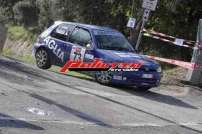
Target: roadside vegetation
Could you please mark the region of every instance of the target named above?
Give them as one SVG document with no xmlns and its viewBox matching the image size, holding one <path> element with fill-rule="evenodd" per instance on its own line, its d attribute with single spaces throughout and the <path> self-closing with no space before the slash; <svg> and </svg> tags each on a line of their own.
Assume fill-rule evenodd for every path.
<svg viewBox="0 0 202 134">
<path fill-rule="evenodd" d="M 0 0 L 0 21 L 8 24 L 8 30 L 9 37 L 13 40 L 27 40 L 31 42 L 35 40 L 38 34 L 51 25 L 54 21 L 59 20 L 70 21 L 111 27 L 117 29 L 125 34 L 129 38 L 132 45 L 135 46 L 135 45 L 141 24 L 141 18 L 143 14 L 143 10 L 141 6 L 143 0 L 86 0 L 88 1 L 80 0 L 5 0 Z M 150 18 L 146 26 L 147 29 L 153 30 L 180 38 L 190 40 L 196 40 L 196 35 L 197 27 L 199 19 L 202 18 L 202 12 L 201 8 L 202 2 L 201 0 L 160 0 L 158 4 L 157 10 L 151 14 Z M 174 47 L 164 42 L 159 41 L 148 37 L 144 37 L 141 46 L 141 52 L 147 54 L 152 54 L 156 56 L 165 57 L 174 57 L 179 60 L 190 61 L 192 54 L 192 50 L 186 49 L 181 49 L 181 47 Z M 130 29 L 126 27 L 127 22 L 130 17 L 134 17 L 138 20 L 135 29 Z"/>
<path fill-rule="evenodd" d="M 23 43 L 25 41 L 31 45 L 36 39 L 37 35 L 30 31 L 24 27 L 23 26 L 11 25 L 7 25 L 8 30 L 7 32 L 7 36 L 8 40 L 10 40 L 14 42 L 17 41 Z M 34 59 L 31 54 L 30 52 L 30 54 L 22 55 L 17 55 L 14 51 L 9 48 L 4 48 L 3 53 L 4 56 L 6 56 L 14 58 L 30 63 L 35 63 Z M 26 51 L 25 49 L 24 51 Z"/>
<path fill-rule="evenodd" d="M 141 17 L 143 14 L 143 9 L 141 8 L 142 0 L 78 0 L 5 0 L 0 0 L 0 23 L 4 23 L 8 28 L 8 38 L 13 41 L 28 41 L 31 46 L 38 36 L 43 30 L 52 25 L 54 21 L 59 20 L 69 21 L 106 26 L 114 28 L 122 32 L 129 38 L 132 45 L 135 46 L 135 44 L 141 24 Z M 196 40 L 196 34 L 198 21 L 202 16 L 202 0 L 160 0 L 156 11 L 152 13 L 148 22 L 145 28 L 150 29 L 180 38 L 191 40 Z M 185 48 L 173 46 L 164 42 L 147 37 L 144 37 L 140 46 L 141 53 L 156 56 L 186 61 L 190 61 L 192 54 L 192 50 Z M 15 55 L 13 51 L 9 49 L 4 49 L 4 55 L 13 57 L 30 63 L 34 63 L 34 60 L 31 54 L 21 55 Z M 130 17 L 134 17 L 138 20 L 135 29 L 130 29 L 126 27 L 127 22 Z M 164 64 L 162 63 L 164 69 L 168 70 L 174 68 L 175 66 Z"/>
<path fill-rule="evenodd" d="M 14 41 L 18 41 L 20 40 L 25 41 L 29 41 L 30 43 L 34 42 L 35 39 L 36 41 L 36 37 L 37 35 L 31 31 L 30 31 L 24 27 L 23 26 L 13 25 L 9 25 L 7 26 L 8 28 L 8 35 L 7 35 L 10 40 Z"/>
</svg>

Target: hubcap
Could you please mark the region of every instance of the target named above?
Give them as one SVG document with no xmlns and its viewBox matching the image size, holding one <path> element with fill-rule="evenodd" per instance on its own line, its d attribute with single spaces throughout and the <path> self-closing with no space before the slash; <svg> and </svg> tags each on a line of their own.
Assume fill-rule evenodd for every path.
<svg viewBox="0 0 202 134">
<path fill-rule="evenodd" d="M 47 53 L 46 51 L 42 49 L 43 50 L 39 50 L 36 55 L 36 60 L 39 67 L 40 67 L 44 66 L 47 62 L 47 56 L 48 58 Z"/>
<path fill-rule="evenodd" d="M 107 84 L 111 81 L 112 77 L 108 71 L 101 71 L 102 72 L 98 72 L 96 75 L 98 81 L 104 84 Z"/>
</svg>

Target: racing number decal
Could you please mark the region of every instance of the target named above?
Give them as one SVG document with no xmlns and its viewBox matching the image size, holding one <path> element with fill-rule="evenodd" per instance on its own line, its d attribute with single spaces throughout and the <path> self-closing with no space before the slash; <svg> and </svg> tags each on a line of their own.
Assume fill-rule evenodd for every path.
<svg viewBox="0 0 202 134">
<path fill-rule="evenodd" d="M 81 48 L 76 48 L 74 54 L 74 60 L 81 60 Z"/>
<path fill-rule="evenodd" d="M 82 61 L 84 60 L 84 57 L 86 49 L 82 48 L 83 47 L 73 46 L 71 52 L 70 56 L 70 60 L 77 61 L 79 60 Z"/>
</svg>

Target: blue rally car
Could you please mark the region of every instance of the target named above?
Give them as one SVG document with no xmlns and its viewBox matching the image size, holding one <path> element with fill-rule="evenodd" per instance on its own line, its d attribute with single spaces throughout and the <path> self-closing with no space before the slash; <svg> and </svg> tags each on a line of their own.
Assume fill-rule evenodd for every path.
<svg viewBox="0 0 202 134">
<path fill-rule="evenodd" d="M 46 30 L 38 37 L 37 41 L 34 45 L 33 51 L 36 59 L 36 63 L 39 68 L 43 69 L 47 69 L 51 67 L 51 65 L 63 66 L 69 60 L 76 60 L 89 61 L 95 58 L 101 59 L 105 62 L 111 63 L 115 62 L 128 63 L 135 63 L 140 62 L 144 64 L 138 70 L 134 71 L 122 71 L 118 72 L 100 71 L 95 72 L 95 78 L 99 83 L 104 84 L 114 84 L 130 86 L 135 86 L 143 90 L 147 90 L 151 88 L 159 85 L 161 77 L 161 68 L 159 64 L 154 61 L 149 59 L 145 56 L 136 54 L 133 48 L 129 43 L 125 37 L 119 32 L 115 30 L 110 28 L 91 25 L 82 24 L 69 22 L 56 21 L 55 24 Z"/>
</svg>

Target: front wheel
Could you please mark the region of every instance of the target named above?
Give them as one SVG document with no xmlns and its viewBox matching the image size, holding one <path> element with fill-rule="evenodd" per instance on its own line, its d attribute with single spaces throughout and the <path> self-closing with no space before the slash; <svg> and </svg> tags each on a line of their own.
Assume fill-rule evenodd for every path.
<svg viewBox="0 0 202 134">
<path fill-rule="evenodd" d="M 150 89 L 152 88 L 150 87 L 137 87 L 137 90 L 141 92 L 146 92 Z"/>
<path fill-rule="evenodd" d="M 36 61 L 37 66 L 42 69 L 49 69 L 51 66 L 50 62 L 50 58 L 46 50 L 42 48 L 38 50 L 37 51 L 35 55 Z"/>
<path fill-rule="evenodd" d="M 100 71 L 95 73 L 95 78 L 98 83 L 106 85 L 110 84 L 112 79 L 112 74 L 111 76 L 110 72 L 106 71 Z"/>
</svg>

